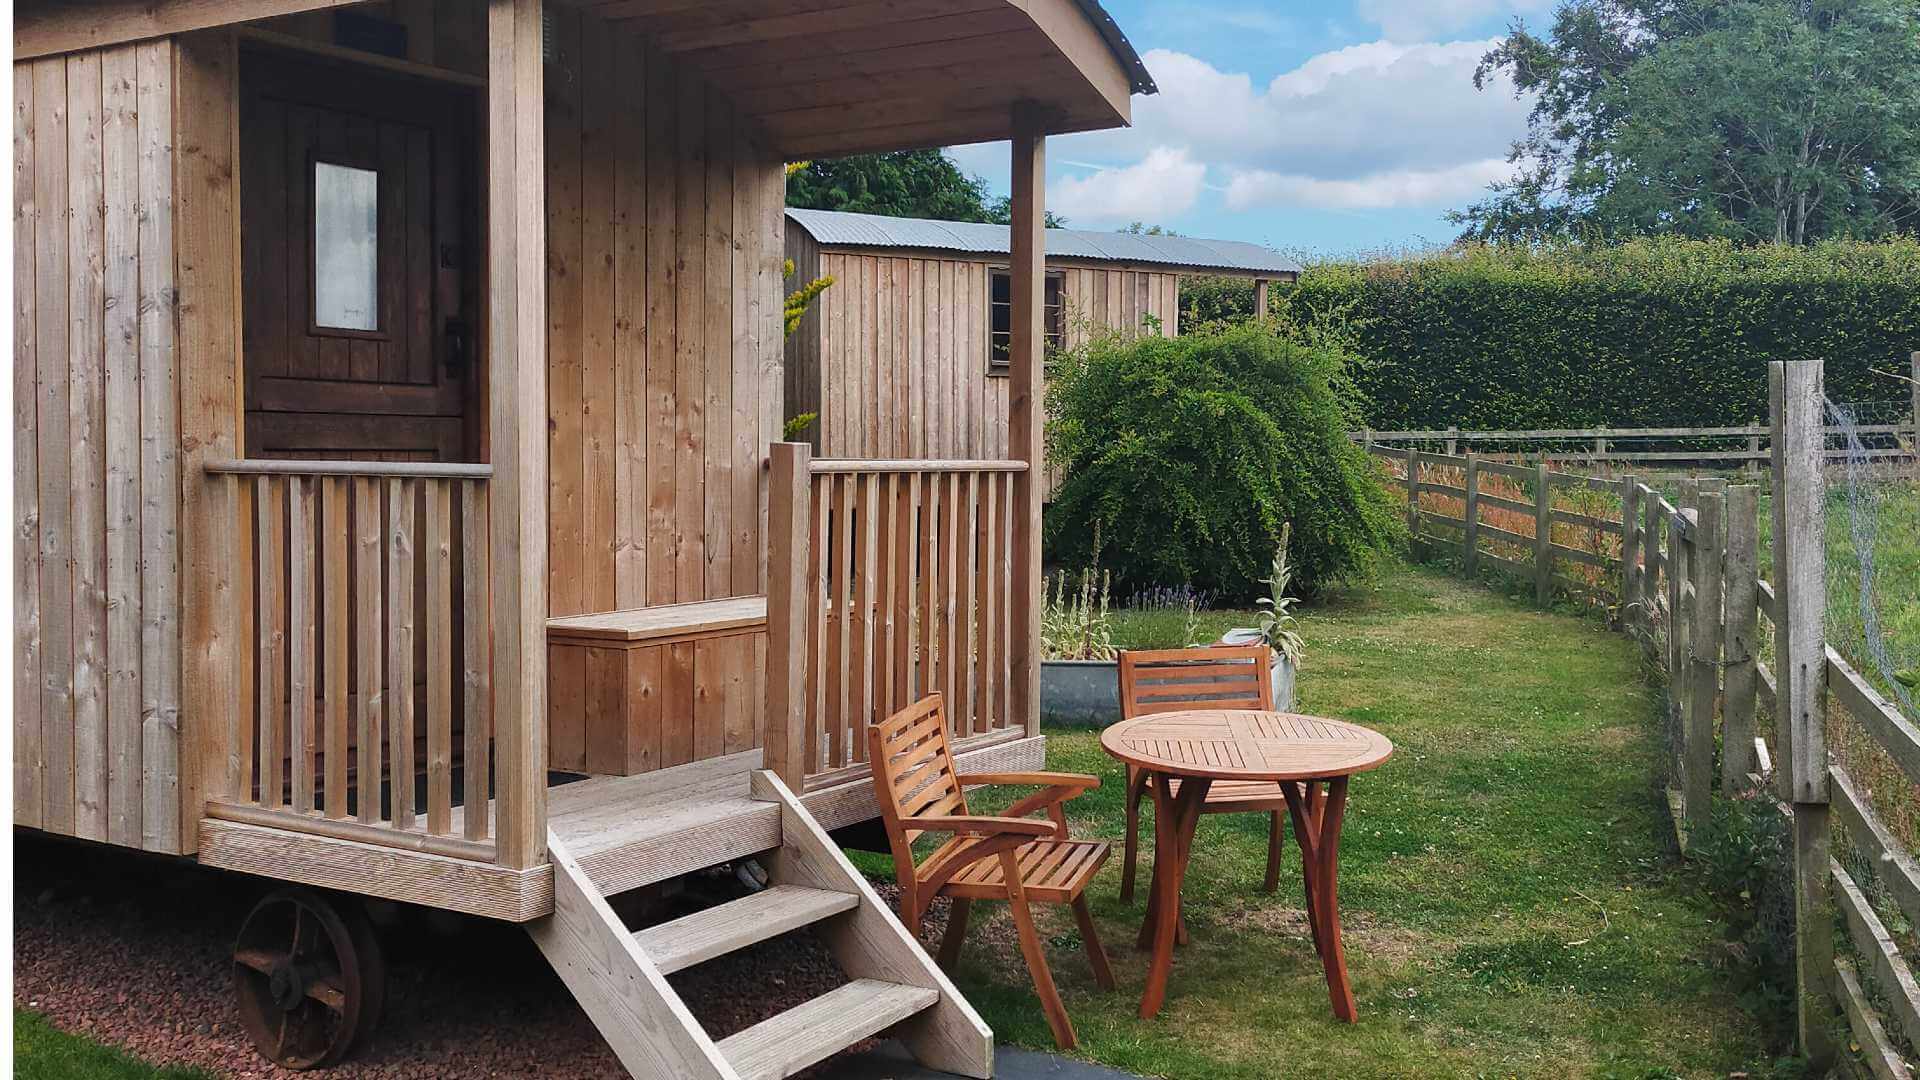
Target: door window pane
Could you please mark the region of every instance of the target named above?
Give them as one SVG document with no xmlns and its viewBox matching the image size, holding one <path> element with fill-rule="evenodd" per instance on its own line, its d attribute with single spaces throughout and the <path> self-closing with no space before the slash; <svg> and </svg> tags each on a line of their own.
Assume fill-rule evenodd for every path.
<svg viewBox="0 0 1920 1080">
<path fill-rule="evenodd" d="M 317 326 L 362 331 L 379 331 L 377 224 L 378 171 L 322 162 L 314 162 L 314 312 Z"/>
</svg>

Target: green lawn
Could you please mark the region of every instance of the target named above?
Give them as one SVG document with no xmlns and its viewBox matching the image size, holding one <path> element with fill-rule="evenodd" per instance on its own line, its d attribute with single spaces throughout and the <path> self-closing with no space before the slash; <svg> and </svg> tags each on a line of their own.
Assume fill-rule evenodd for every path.
<svg viewBox="0 0 1920 1080">
<path fill-rule="evenodd" d="M 1349 960 L 1362 1015 L 1355 1027 L 1334 1023 L 1304 919 L 1293 848 L 1280 895 L 1259 894 L 1267 824 L 1258 814 L 1204 818 L 1185 894 L 1193 942 L 1177 956 L 1166 1009 L 1152 1022 L 1135 1017 L 1146 960 L 1131 944 L 1144 908 L 1118 902 L 1118 855 L 1090 892 L 1098 921 L 1122 982 L 1116 993 L 1095 989 L 1065 910 L 1048 909 L 1054 967 L 1082 1040 L 1081 1055 L 1130 1070 L 1171 1077 L 1701 1077 L 1767 1069 L 1766 1038 L 1730 991 L 1721 934 L 1697 879 L 1673 861 L 1665 808 L 1654 795 L 1655 706 L 1634 645 L 1591 620 L 1539 613 L 1431 570 L 1390 568 L 1377 584 L 1303 616 L 1308 653 L 1301 679 L 1301 709 L 1367 723 L 1393 738 L 1399 751 L 1382 770 L 1356 779 L 1343 847 L 1342 890 Z M 1002 909 L 970 936 L 959 983 L 1001 1036 L 1035 1048 L 1051 1045 Z M 1049 767 L 1101 774 L 1106 785 L 1070 805 L 1077 834 L 1122 837 L 1122 774 L 1089 731 L 1052 732 Z"/>
<path fill-rule="evenodd" d="M 14 1033 L 15 1075 L 22 1080 L 211 1080 L 207 1073 L 196 1070 L 177 1068 L 155 1068 L 120 1051 L 54 1028 L 39 1014 L 16 1006 L 14 1010 Z"/>
</svg>

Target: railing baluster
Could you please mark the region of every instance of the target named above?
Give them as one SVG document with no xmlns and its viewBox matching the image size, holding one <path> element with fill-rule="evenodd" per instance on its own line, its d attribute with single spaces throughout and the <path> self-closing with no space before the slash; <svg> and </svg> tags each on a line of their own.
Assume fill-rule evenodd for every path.
<svg viewBox="0 0 1920 1080">
<path fill-rule="evenodd" d="M 840 768 L 848 763 L 844 736 L 850 725 L 850 675 L 847 669 L 851 666 L 853 614 L 851 610 L 853 567 L 853 525 L 857 510 L 857 477 L 848 476 L 841 479 L 836 508 L 834 560 L 831 576 L 831 612 L 838 625 L 835 636 L 830 643 L 827 671 L 832 683 L 829 699 L 830 717 L 829 768 Z"/>
<path fill-rule="evenodd" d="M 950 472 L 945 475 L 946 497 L 941 520 L 942 578 L 943 590 L 939 602 L 939 615 L 941 622 L 941 654 L 942 682 L 952 736 L 965 735 L 969 727 L 958 705 L 958 691 L 961 681 L 962 659 L 959 652 L 965 647 L 961 637 L 956 631 L 957 598 L 960 587 L 959 519 L 963 510 L 959 474 Z"/>
<path fill-rule="evenodd" d="M 912 703 L 913 618 L 915 530 L 920 476 L 916 474 L 895 475 L 894 542 L 892 580 L 894 643 L 891 697 L 888 715 Z"/>
<path fill-rule="evenodd" d="M 830 488 L 833 478 L 814 476 L 808 482 L 811 515 L 807 596 L 806 726 L 804 733 L 805 772 L 822 771 L 825 767 L 823 753 L 827 690 L 825 666 L 829 627 L 827 612 L 831 597 L 826 578 L 830 558 L 828 518 L 831 512 Z"/>
<path fill-rule="evenodd" d="M 994 558 L 994 520 L 997 509 L 997 488 L 993 474 L 975 473 L 972 480 L 984 499 L 978 511 L 975 550 L 977 597 L 975 731 L 988 731 L 995 726 L 994 698 L 996 686 L 994 676 L 999 643 L 994 634 L 995 605 Z"/>
<path fill-rule="evenodd" d="M 357 477 L 352 480 L 354 503 L 354 606 L 357 659 L 355 675 L 357 747 L 358 820 L 373 824 L 383 818 L 382 779 L 382 722 L 385 697 L 383 681 L 384 625 L 382 514 L 379 480 Z"/>
<path fill-rule="evenodd" d="M 412 481 L 396 478 L 387 480 L 388 526 L 387 559 L 387 707 L 389 725 L 392 820 L 395 827 L 408 830 L 415 826 L 414 774 L 414 624 L 415 552 L 414 548 L 415 504 Z"/>
<path fill-rule="evenodd" d="M 859 705 L 850 715 L 848 763 L 866 760 L 866 729 L 874 721 L 878 695 L 877 629 L 876 622 L 878 559 L 878 521 L 882 510 L 878 473 L 859 478 L 859 530 L 856 553 L 860 565 L 854 586 L 858 616 L 856 631 L 859 636 L 856 662 L 851 666 L 850 677 L 855 680 L 854 695 Z"/>
<path fill-rule="evenodd" d="M 325 707 L 324 792 L 326 817 L 345 818 L 349 812 L 348 666 L 349 652 L 348 554 L 350 525 L 347 515 L 347 481 L 339 476 L 321 479 L 323 571 L 322 651 L 321 662 Z"/>
<path fill-rule="evenodd" d="M 288 626 L 287 633 L 289 724 L 289 763 L 291 774 L 292 806 L 295 812 L 306 813 L 314 808 L 314 714 L 315 696 L 314 659 L 314 541 L 311 487 L 308 478 L 295 476 L 286 480 L 288 515 Z"/>
<path fill-rule="evenodd" d="M 432 834 L 445 834 L 451 830 L 452 790 L 452 644 L 453 628 L 451 597 L 452 560 L 450 495 L 446 479 L 423 480 L 425 498 L 426 652 L 427 828 Z"/>
<path fill-rule="evenodd" d="M 957 475 L 963 501 L 955 506 L 957 517 L 956 569 L 959 587 L 959 607 L 956 617 L 957 678 L 956 693 L 956 726 L 964 733 L 969 730 L 976 734 L 984 731 L 984 716 L 976 697 L 975 679 L 978 662 L 978 646 L 976 642 L 977 604 L 977 540 L 979 507 L 977 472 Z"/>
<path fill-rule="evenodd" d="M 238 744 L 231 749 L 230 759 L 234 782 L 231 790 L 237 802 L 254 802 L 254 747 L 257 725 L 250 722 L 256 709 L 257 641 L 255 634 L 255 590 L 258 577 L 259 555 L 256 549 L 258 518 L 252 510 L 253 484 L 243 482 L 239 477 L 228 475 L 219 478 L 234 516 L 240 564 L 235 568 L 236 586 L 231 624 L 237 664 L 230 705 L 236 718 L 232 727 Z"/>
<path fill-rule="evenodd" d="M 923 504 L 919 523 L 921 576 L 917 615 L 919 641 L 918 674 L 915 691 L 916 697 L 923 697 L 940 689 L 939 623 L 937 606 L 942 595 L 941 587 L 939 529 L 942 488 L 941 477 L 936 474 L 925 477 L 923 488 Z"/>
<path fill-rule="evenodd" d="M 261 476 L 255 483 L 256 528 L 259 538 L 259 554 L 256 565 L 256 593 L 258 600 L 256 626 L 259 669 L 257 677 L 258 761 L 261 805 L 276 808 L 284 804 L 282 714 L 285 671 L 283 664 L 285 612 L 282 604 L 285 538 L 283 510 L 279 495 L 283 487 L 270 476 Z"/>
<path fill-rule="evenodd" d="M 484 840 L 489 834 L 491 738 L 491 664 L 489 627 L 486 616 L 488 607 L 489 553 L 487 489 L 479 483 L 461 482 L 463 631 L 464 699 L 464 835 L 471 840 Z"/>
<path fill-rule="evenodd" d="M 897 554 L 899 541 L 897 527 L 898 491 L 905 479 L 897 474 L 888 474 L 879 483 L 878 525 L 878 569 L 874 602 L 876 608 L 875 679 L 872 711 L 867 723 L 871 724 L 899 709 L 894 692 L 894 678 L 896 651 L 895 601 L 898 594 Z M 863 731 L 856 742 L 865 743 Z"/>
</svg>

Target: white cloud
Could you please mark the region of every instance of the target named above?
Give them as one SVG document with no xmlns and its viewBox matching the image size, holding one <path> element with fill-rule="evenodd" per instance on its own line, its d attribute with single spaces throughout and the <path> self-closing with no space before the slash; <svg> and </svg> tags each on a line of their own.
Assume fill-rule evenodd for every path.
<svg viewBox="0 0 1920 1080">
<path fill-rule="evenodd" d="M 1489 183 L 1511 176 L 1512 166 L 1500 157 L 1441 169 L 1389 171 L 1351 179 L 1327 179 L 1257 170 L 1236 173 L 1229 179 L 1225 200 L 1229 209 L 1237 211 L 1280 205 L 1304 206 L 1335 209 L 1373 209 L 1411 205 L 1451 205 L 1464 203 L 1483 193 Z"/>
<path fill-rule="evenodd" d="M 1248 73 L 1222 71 L 1198 57 L 1167 50 L 1151 50 L 1144 57 L 1161 93 L 1135 100 L 1133 128 L 1059 137 L 1050 148 L 1056 160 L 1135 163 L 1056 187 L 1055 204 L 1064 214 L 1076 216 L 1060 199 L 1082 199 L 1082 217 L 1120 206 L 1096 201 L 1094 192 L 1127 188 L 1134 207 L 1154 197 L 1139 186 L 1151 172 L 1176 185 L 1159 205 L 1179 206 L 1189 190 L 1196 198 L 1210 176 L 1215 186 L 1237 187 L 1243 204 L 1396 207 L 1456 205 L 1508 171 L 1500 162 L 1513 139 L 1523 131 L 1528 103 L 1514 98 L 1509 83 L 1497 76 L 1483 92 L 1472 85 L 1473 68 L 1495 40 L 1405 44 L 1379 40 L 1323 53 L 1257 87 Z M 1146 210 L 1127 210 L 1124 219 L 1156 220 Z"/>
<path fill-rule="evenodd" d="M 1125 223 L 1136 220 L 1156 222 L 1168 220 L 1190 209 L 1199 196 L 1205 177 L 1205 164 L 1191 159 L 1185 149 L 1155 147 L 1139 162 L 1118 168 L 1102 168 L 1085 177 L 1066 177 L 1050 183 L 1047 198 L 1048 206 L 1078 225 Z"/>
<path fill-rule="evenodd" d="M 1419 41 L 1468 28 L 1492 18 L 1541 15 L 1550 9 L 1555 0 L 1355 0 L 1355 13 L 1362 19 L 1378 25 L 1388 39 L 1396 41 Z"/>
</svg>

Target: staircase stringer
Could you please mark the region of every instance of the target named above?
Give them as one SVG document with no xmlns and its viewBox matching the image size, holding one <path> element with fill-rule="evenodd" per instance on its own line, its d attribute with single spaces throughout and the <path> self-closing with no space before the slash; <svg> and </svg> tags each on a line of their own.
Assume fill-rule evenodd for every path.
<svg viewBox="0 0 1920 1080">
<path fill-rule="evenodd" d="M 631 1075 L 638 1077 L 673 1077 L 677 1080 L 741 1080 L 651 960 L 642 951 L 617 914 L 557 836 L 550 829 L 546 845 L 554 870 L 554 914 L 527 925 L 529 934 Z"/>
<path fill-rule="evenodd" d="M 920 1063 L 934 1069 L 982 1079 L 993 1076 L 993 1035 L 988 1026 L 791 791 L 774 773 L 762 769 L 751 774 L 752 797 L 782 805 L 782 847 L 765 858 L 774 882 L 853 893 L 861 899 L 857 908 L 818 926 L 821 934 L 844 973 L 851 978 L 870 978 L 936 990 L 940 1001 L 920 1014 L 898 1025 L 894 1033 Z"/>
</svg>

